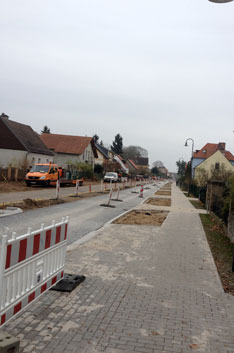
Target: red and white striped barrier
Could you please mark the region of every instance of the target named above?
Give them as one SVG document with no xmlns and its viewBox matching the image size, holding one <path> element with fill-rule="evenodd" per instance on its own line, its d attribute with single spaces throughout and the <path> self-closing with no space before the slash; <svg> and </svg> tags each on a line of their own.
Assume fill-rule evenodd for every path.
<svg viewBox="0 0 234 353">
<path fill-rule="evenodd" d="M 41 229 L 32 232 L 29 227 L 28 233 L 17 237 L 15 233 L 10 234 L 5 234 L 1 237 L 0 254 L 0 327 L 33 301 L 38 298 L 63 278 L 65 261 L 68 224 L 68 217 L 55 225 L 55 221 L 53 221 L 51 226 L 45 227 L 42 223 Z"/>
<path fill-rule="evenodd" d="M 142 183 L 140 190 L 140 194 L 139 197 L 142 198 L 143 198 L 143 193 L 144 187 Z"/>
</svg>

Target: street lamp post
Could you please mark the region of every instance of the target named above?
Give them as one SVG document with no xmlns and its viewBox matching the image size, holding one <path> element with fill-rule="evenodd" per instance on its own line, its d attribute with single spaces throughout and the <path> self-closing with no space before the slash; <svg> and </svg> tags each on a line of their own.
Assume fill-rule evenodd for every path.
<svg viewBox="0 0 234 353">
<path fill-rule="evenodd" d="M 188 140 L 192 141 L 192 146 L 191 159 L 193 158 L 194 143 L 194 140 L 191 138 L 187 138 L 189 139 L 186 139 L 184 147 L 185 145 L 187 148 L 188 144 L 187 142 L 190 141 Z"/>
<path fill-rule="evenodd" d="M 192 176 L 192 160 L 193 156 L 194 144 L 194 140 L 192 138 L 188 138 L 187 140 L 186 138 L 185 145 L 187 148 L 188 144 L 187 142 L 190 141 L 192 141 L 192 145 L 191 156 L 191 164 L 190 166 L 191 170 L 189 175 L 189 179 L 188 192 L 188 197 L 190 193 L 190 188 Z"/>
</svg>

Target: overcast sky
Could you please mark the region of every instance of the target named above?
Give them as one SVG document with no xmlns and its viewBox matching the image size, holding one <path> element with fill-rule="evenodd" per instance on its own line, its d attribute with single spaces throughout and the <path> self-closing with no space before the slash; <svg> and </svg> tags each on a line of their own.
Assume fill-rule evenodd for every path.
<svg viewBox="0 0 234 353">
<path fill-rule="evenodd" d="M 52 0 L 23 0 L 5 1 L 1 0 L 0 33 L 0 111 L 9 115 L 10 119 L 29 125 L 39 133 L 45 124 L 55 133 L 92 136 L 97 133 L 104 143 L 111 144 L 117 132 L 122 135 L 124 145 L 138 145 L 148 150 L 150 163 L 160 159 L 170 171 L 176 171 L 176 161 L 180 158 L 189 159 L 191 154 L 191 145 L 184 147 L 185 140 L 190 137 L 194 139 L 195 149 L 199 149 L 207 142 L 217 143 L 222 141 L 227 143 L 227 149 L 234 153 L 234 1 L 227 4 L 215 4 L 205 0 Z"/>
</svg>

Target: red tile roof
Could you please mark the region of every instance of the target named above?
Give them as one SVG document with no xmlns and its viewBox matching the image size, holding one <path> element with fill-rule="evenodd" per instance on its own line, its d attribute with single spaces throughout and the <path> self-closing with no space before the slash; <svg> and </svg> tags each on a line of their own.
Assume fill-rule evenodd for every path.
<svg viewBox="0 0 234 353">
<path fill-rule="evenodd" d="M 40 136 L 41 139 L 45 144 L 48 148 L 58 153 L 73 154 L 82 155 L 85 150 L 93 138 L 92 137 L 74 136 L 70 135 L 54 134 L 49 134 L 45 133 Z"/>
<path fill-rule="evenodd" d="M 193 158 L 206 159 L 208 158 L 217 151 L 219 150 L 224 153 L 225 157 L 230 161 L 234 161 L 234 157 L 231 153 L 231 152 L 225 150 L 225 145 L 225 143 L 213 144 L 215 143 L 208 143 L 201 149 L 193 153 Z M 224 149 L 220 149 L 220 147 L 223 148 L 224 148 Z"/>
<path fill-rule="evenodd" d="M 137 170 L 138 170 L 138 168 L 135 163 L 131 160 L 129 158 L 128 163 L 129 161 L 131 165 Z"/>
</svg>

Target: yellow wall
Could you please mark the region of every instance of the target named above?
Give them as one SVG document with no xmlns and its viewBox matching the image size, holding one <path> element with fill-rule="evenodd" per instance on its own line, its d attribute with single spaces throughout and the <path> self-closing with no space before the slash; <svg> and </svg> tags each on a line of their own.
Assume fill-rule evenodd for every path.
<svg viewBox="0 0 234 353">
<path fill-rule="evenodd" d="M 219 163 L 220 164 L 220 168 L 223 164 L 225 167 L 226 171 L 230 171 L 234 173 L 234 167 L 220 151 L 218 151 L 216 152 L 204 161 L 198 166 L 195 169 L 194 179 L 196 179 L 198 176 L 199 170 L 203 169 L 207 171 L 205 172 L 208 172 L 208 177 L 210 177 L 210 173 L 212 166 L 215 167 L 215 163 Z"/>
</svg>

